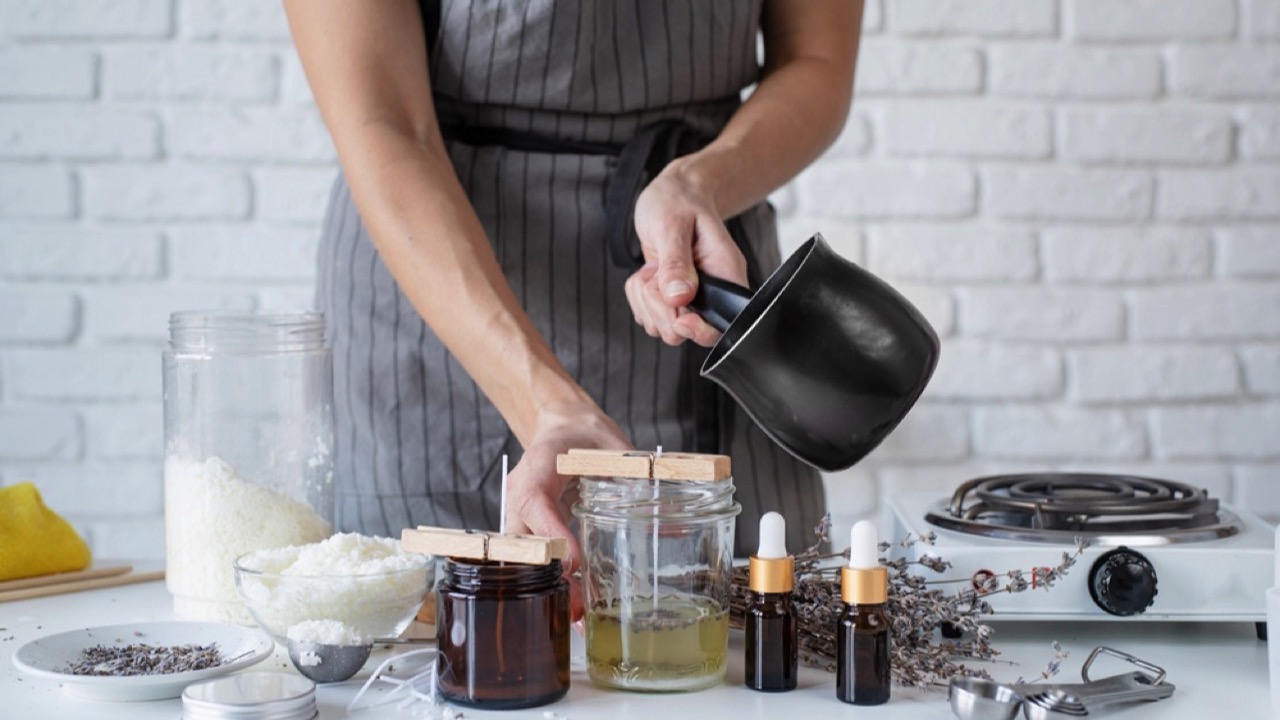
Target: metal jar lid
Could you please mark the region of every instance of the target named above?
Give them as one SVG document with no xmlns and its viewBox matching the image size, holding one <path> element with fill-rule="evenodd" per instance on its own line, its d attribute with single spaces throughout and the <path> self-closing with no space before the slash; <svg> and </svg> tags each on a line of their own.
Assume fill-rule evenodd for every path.
<svg viewBox="0 0 1280 720">
<path fill-rule="evenodd" d="M 290 674 L 275 672 L 247 672 L 217 678 L 188 686 L 182 694 L 183 720 L 311 720 L 318 715 L 315 694 L 316 684 L 307 679 Z"/>
</svg>

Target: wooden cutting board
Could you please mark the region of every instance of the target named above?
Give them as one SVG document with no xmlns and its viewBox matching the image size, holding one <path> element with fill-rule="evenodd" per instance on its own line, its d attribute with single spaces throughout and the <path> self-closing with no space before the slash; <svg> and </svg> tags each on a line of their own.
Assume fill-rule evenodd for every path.
<svg viewBox="0 0 1280 720">
<path fill-rule="evenodd" d="M 16 601 L 73 592 L 77 592 L 159 580 L 164 578 L 164 571 L 134 573 L 131 566 L 125 565 L 92 569 L 81 571 L 26 578 L 0 583 L 0 602 Z"/>
<path fill-rule="evenodd" d="M 56 573 L 5 581 L 0 581 L 0 593 L 16 590 L 53 585 L 69 582 L 122 575 L 132 571 L 132 565 L 116 565 L 70 572 Z"/>
</svg>

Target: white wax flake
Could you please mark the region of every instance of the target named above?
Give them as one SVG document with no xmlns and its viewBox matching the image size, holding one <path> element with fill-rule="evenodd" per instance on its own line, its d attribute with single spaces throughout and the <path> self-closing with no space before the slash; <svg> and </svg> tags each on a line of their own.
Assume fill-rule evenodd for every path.
<svg viewBox="0 0 1280 720">
<path fill-rule="evenodd" d="M 346 623 L 335 620 L 309 620 L 294 624 L 287 629 L 286 637 L 291 640 L 305 643 L 344 646 L 366 645 L 371 643 L 373 639 Z"/>
<path fill-rule="evenodd" d="M 319 576 L 324 575 L 351 576 L 395 572 L 423 566 L 420 556 L 402 551 L 398 540 L 365 536 L 355 533 L 337 533 L 320 542 L 256 551 L 244 557 L 241 562 L 243 566 L 256 571 L 286 575 Z"/>
<path fill-rule="evenodd" d="M 220 458 L 193 459 L 171 455 L 165 459 L 165 486 L 167 566 L 166 571 L 167 587 L 175 596 L 185 600 L 177 614 L 181 619 L 247 623 L 252 620 L 237 598 L 232 566 L 238 556 L 260 548 L 318 541 L 330 536 L 331 526 L 307 504 L 240 478 L 235 468 Z"/>
<path fill-rule="evenodd" d="M 373 637 L 389 633 L 405 617 L 406 609 L 420 604 L 427 578 L 425 569 L 429 561 L 422 555 L 403 552 L 397 540 L 364 536 L 352 533 L 340 533 L 316 543 L 255 551 L 241 559 L 242 566 L 268 575 L 247 573 L 240 576 L 243 596 L 262 624 L 292 632 L 295 626 L 322 618 L 316 626 L 305 626 L 292 634 L 290 638 L 326 644 L 349 645 L 368 644 Z M 270 574 L 299 578 L 297 583 L 273 578 Z"/>
</svg>

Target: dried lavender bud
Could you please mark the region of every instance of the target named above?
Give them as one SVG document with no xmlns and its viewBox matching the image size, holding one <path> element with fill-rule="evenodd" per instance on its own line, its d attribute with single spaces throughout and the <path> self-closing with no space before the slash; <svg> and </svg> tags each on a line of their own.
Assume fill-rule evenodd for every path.
<svg viewBox="0 0 1280 720">
<path fill-rule="evenodd" d="M 145 644 L 134 644 L 114 647 L 97 645 L 82 650 L 79 657 L 60 671 L 74 675 L 122 677 L 129 676 L 171 674 L 206 669 L 222 665 L 225 661 L 219 651 L 216 642 L 208 645 L 196 645 L 156 646 Z"/>
<path fill-rule="evenodd" d="M 920 557 L 918 562 L 923 566 L 935 571 L 936 572 L 944 572 L 951 568 L 951 564 L 934 555 L 925 554 Z"/>
</svg>

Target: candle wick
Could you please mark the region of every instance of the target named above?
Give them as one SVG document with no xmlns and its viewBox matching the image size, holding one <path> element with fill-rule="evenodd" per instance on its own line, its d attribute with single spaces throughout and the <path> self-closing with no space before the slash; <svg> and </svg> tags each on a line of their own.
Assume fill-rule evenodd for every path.
<svg viewBox="0 0 1280 720">
<path fill-rule="evenodd" d="M 505 534 L 507 525 L 508 466 L 508 455 L 504 453 L 502 459 L 501 493 L 500 500 L 500 526 L 499 530 L 500 534 Z"/>
</svg>

